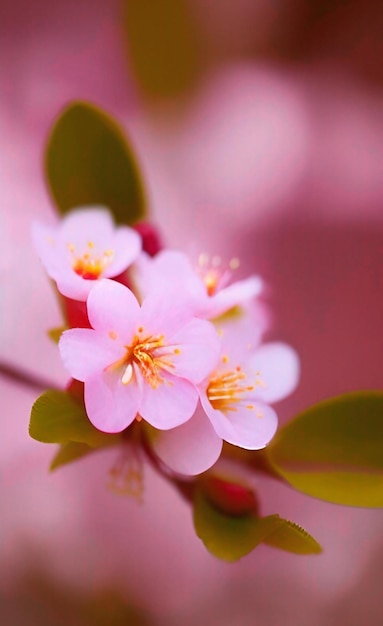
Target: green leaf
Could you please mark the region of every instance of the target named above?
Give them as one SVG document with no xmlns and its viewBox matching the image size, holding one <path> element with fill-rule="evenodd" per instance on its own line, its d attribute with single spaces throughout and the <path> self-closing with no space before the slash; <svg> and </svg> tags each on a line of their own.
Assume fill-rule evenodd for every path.
<svg viewBox="0 0 383 626">
<path fill-rule="evenodd" d="M 129 63 L 133 70 L 143 92 L 151 98 L 172 98 L 183 93 L 194 85 L 202 67 L 199 42 L 197 29 L 190 3 L 185 0 L 156 0 L 155 2 L 146 0 L 125 0 L 125 15 L 126 41 L 129 51 Z"/>
<path fill-rule="evenodd" d="M 278 514 L 262 518 L 257 517 L 253 514 L 241 515 L 228 515 L 213 505 L 202 489 L 197 489 L 194 504 L 194 524 L 197 536 L 201 539 L 206 547 L 214 556 L 227 561 L 235 561 L 249 553 L 277 528 L 279 518 Z"/>
<path fill-rule="evenodd" d="M 210 497 L 209 490 L 204 489 L 202 482 L 196 489 L 194 504 L 194 524 L 197 535 L 203 542 L 205 546 L 214 556 L 227 561 L 235 561 L 249 553 L 261 543 L 296 554 L 307 555 L 321 553 L 322 548 L 313 537 L 296 523 L 281 518 L 276 514 L 261 518 L 254 511 L 244 515 L 228 514 L 225 510 L 214 504 Z"/>
<path fill-rule="evenodd" d="M 76 101 L 68 106 L 56 120 L 48 140 L 45 157 L 45 168 L 48 184 L 53 197 L 62 215 L 72 208 L 88 205 L 103 205 L 110 209 L 117 223 L 132 224 L 145 216 L 145 203 L 143 187 L 133 151 L 127 142 L 120 127 L 112 118 L 100 109 L 86 102 Z"/>
<path fill-rule="evenodd" d="M 53 342 L 57 344 L 58 344 L 60 338 L 62 333 L 66 330 L 68 329 L 68 327 L 64 325 L 64 326 L 55 327 L 48 330 L 48 335 Z"/>
<path fill-rule="evenodd" d="M 383 507 L 383 392 L 375 391 L 361 391 L 337 397 L 320 403 L 303 412 L 281 429 L 266 450 L 267 457 L 274 470 L 292 486 L 303 493 L 331 502 L 346 505 L 370 507 Z"/>
<path fill-rule="evenodd" d="M 79 459 L 87 455 L 95 450 L 95 449 L 86 444 L 77 442 L 68 442 L 60 445 L 59 449 L 53 459 L 50 466 L 50 470 L 52 471 L 63 465 L 70 463 Z"/>
<path fill-rule="evenodd" d="M 263 541 L 267 545 L 296 554 L 306 555 L 313 554 L 318 554 L 322 552 L 322 549 L 319 543 L 304 529 L 294 522 L 281 518 L 279 518 L 278 524 L 276 524 L 275 530 L 265 537 Z"/>
<path fill-rule="evenodd" d="M 98 430 L 92 425 L 87 416 L 83 404 L 66 391 L 48 390 L 36 400 L 32 408 L 29 429 L 29 433 L 32 438 L 45 443 L 56 443 L 65 444 L 69 442 L 75 442 L 84 443 L 91 447 L 96 448 L 115 444 L 121 442 L 121 435 L 107 434 Z"/>
</svg>

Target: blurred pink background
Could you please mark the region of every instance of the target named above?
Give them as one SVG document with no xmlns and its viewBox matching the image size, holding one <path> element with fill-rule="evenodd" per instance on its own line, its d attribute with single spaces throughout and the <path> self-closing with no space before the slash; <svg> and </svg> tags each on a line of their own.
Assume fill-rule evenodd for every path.
<svg viewBox="0 0 383 626">
<path fill-rule="evenodd" d="M 381 387 L 383 296 L 383 149 L 381 39 L 382 13 L 370 2 L 305 2 L 301 0 L 249 1 L 190 0 L 188 6 L 201 60 L 192 80 L 181 93 L 151 95 L 143 85 L 132 49 L 123 26 L 122 7 L 116 0 L 36 1 L 17 0 L 0 8 L 0 179 L 1 185 L 0 358 L 61 385 L 67 381 L 55 347 L 45 331 L 61 323 L 52 289 L 31 246 L 30 225 L 33 218 L 52 219 L 53 209 L 44 185 L 41 163 L 46 133 L 61 108 L 72 98 L 90 99 L 116 116 L 132 138 L 147 183 L 151 213 L 169 245 L 197 254 L 201 252 L 241 257 L 241 273 L 260 273 L 267 282 L 267 303 L 274 319 L 268 337 L 288 342 L 296 348 L 302 360 L 302 381 L 294 395 L 277 407 L 282 423 L 314 401 L 347 391 Z M 105 489 L 107 473 L 115 459 L 115 451 L 103 452 L 50 475 L 46 472 L 54 449 L 29 439 L 27 429 L 35 392 L 1 378 L 2 422 L 0 452 L 0 612 L 8 625 L 67 624 L 59 610 L 51 616 L 40 607 L 48 600 L 32 593 L 31 606 L 40 605 L 39 617 L 23 599 L 22 582 L 26 571 L 40 572 L 57 587 L 63 586 L 87 597 L 112 586 L 144 613 L 148 624 L 169 626 L 198 624 L 314 626 L 382 624 L 383 616 L 379 582 L 383 571 L 382 511 L 338 507 L 311 499 L 264 478 L 256 478 L 264 514 L 277 512 L 307 528 L 325 548 L 320 557 L 298 557 L 262 546 L 235 565 L 220 562 L 208 554 L 193 532 L 190 509 L 167 484 L 147 467 L 144 504 L 117 497 Z M 171 20 L 172 2 L 165 4 Z"/>
</svg>

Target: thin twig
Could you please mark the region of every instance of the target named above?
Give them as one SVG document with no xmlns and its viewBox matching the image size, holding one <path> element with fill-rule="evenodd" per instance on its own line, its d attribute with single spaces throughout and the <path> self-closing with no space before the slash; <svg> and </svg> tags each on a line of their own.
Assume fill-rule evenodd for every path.
<svg viewBox="0 0 383 626">
<path fill-rule="evenodd" d="M 61 389 L 56 383 L 46 380 L 19 367 L 8 363 L 0 362 L 0 376 L 1 376 L 17 384 L 23 385 L 37 391 L 42 392 L 48 389 Z"/>
</svg>

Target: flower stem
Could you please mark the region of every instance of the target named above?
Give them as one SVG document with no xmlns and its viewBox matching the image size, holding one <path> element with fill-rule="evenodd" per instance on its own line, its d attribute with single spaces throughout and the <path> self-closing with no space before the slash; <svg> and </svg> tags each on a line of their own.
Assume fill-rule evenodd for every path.
<svg viewBox="0 0 383 626">
<path fill-rule="evenodd" d="M 42 392 L 48 389 L 60 389 L 57 385 L 23 369 L 8 363 L 0 362 L 0 375 L 14 383 L 23 385 L 33 390 Z"/>
</svg>

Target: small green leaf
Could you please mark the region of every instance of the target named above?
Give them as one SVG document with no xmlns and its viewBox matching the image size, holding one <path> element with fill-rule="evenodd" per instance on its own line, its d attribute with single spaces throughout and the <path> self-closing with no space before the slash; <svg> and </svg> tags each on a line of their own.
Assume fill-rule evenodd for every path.
<svg viewBox="0 0 383 626">
<path fill-rule="evenodd" d="M 100 109 L 86 102 L 76 101 L 68 106 L 57 119 L 48 138 L 45 159 L 45 168 L 48 184 L 53 197 L 62 215 L 74 207 L 90 205 L 102 205 L 110 209 L 117 223 L 132 224 L 145 216 L 145 203 L 143 187 L 133 151 L 127 142 L 120 127 L 112 118 Z"/>
<path fill-rule="evenodd" d="M 32 408 L 29 429 L 29 433 L 32 438 L 45 443 L 57 443 L 64 444 L 70 442 L 84 443 L 93 448 L 108 446 L 121 441 L 121 436 L 101 432 L 92 425 L 87 416 L 83 404 L 66 391 L 48 390 L 36 400 Z"/>
<path fill-rule="evenodd" d="M 210 502 L 207 496 L 202 489 L 197 489 L 195 496 L 194 509 L 194 524 L 197 536 L 201 539 L 206 547 L 214 556 L 227 561 L 235 561 L 249 553 L 277 528 L 279 516 L 273 515 L 263 518 L 257 517 L 253 514 L 241 515 L 229 515 L 220 510 Z"/>
<path fill-rule="evenodd" d="M 50 467 L 51 472 L 52 471 L 63 465 L 70 463 L 79 459 L 87 455 L 95 450 L 95 449 L 86 444 L 78 442 L 68 442 L 60 445 L 59 449 L 52 460 Z"/>
<path fill-rule="evenodd" d="M 69 327 L 65 326 L 58 326 L 60 327 L 55 327 L 48 330 L 48 335 L 53 342 L 57 344 L 58 344 L 60 338 L 62 333 Z"/>
<path fill-rule="evenodd" d="M 304 493 L 327 501 L 345 505 L 372 507 L 383 507 L 383 392 L 375 391 L 361 391 L 337 397 L 320 403 L 303 412 L 288 424 L 281 428 L 266 450 L 268 460 L 277 473 L 295 488 Z"/>
<path fill-rule="evenodd" d="M 193 86 L 202 67 L 200 53 L 200 48 L 197 29 L 190 3 L 185 0 L 156 0 L 155 2 L 146 0 L 125 0 L 125 17 L 126 39 L 129 55 L 129 63 L 133 70 L 142 90 L 150 98 L 172 98 L 181 94 Z"/>
<path fill-rule="evenodd" d="M 274 530 L 271 534 L 267 535 L 263 542 L 270 546 L 296 554 L 306 555 L 313 554 L 318 554 L 322 552 L 322 549 L 319 543 L 304 529 L 294 522 L 280 518 L 279 521 Z"/>
</svg>

